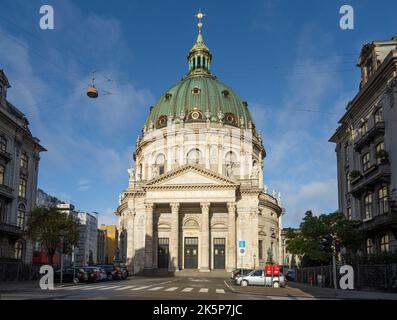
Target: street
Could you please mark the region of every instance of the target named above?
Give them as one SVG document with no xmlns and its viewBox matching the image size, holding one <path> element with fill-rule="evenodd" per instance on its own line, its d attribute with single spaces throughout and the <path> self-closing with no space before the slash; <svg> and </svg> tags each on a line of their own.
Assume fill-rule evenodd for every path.
<svg viewBox="0 0 397 320">
<path fill-rule="evenodd" d="M 201 277 L 131 277 L 126 280 L 113 281 L 73 285 L 67 284 L 61 287 L 56 285 L 55 290 L 41 290 L 38 283 L 29 287 L 19 286 L 12 287 L 10 284 L 5 288 L 0 287 L 1 299 L 6 299 L 11 300 L 18 299 L 67 299 L 76 300 L 117 299 L 148 300 L 152 299 L 159 300 L 174 300 L 185 299 L 192 300 L 196 299 L 205 300 L 277 300 L 281 299 L 302 300 L 313 299 L 313 297 L 298 290 L 293 288 L 281 288 L 279 289 L 267 288 L 266 296 L 261 293 L 262 287 L 253 287 L 243 288 L 232 285 L 229 279 L 219 278 L 209 278 Z"/>
</svg>

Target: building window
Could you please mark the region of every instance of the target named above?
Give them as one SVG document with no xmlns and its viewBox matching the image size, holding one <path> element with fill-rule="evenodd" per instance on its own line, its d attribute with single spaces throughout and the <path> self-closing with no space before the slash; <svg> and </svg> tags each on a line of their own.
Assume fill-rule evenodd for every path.
<svg viewBox="0 0 397 320">
<path fill-rule="evenodd" d="M 0 139 L 0 151 L 2 152 L 6 152 L 7 150 L 7 139 L 3 136 L 1 136 Z"/>
<path fill-rule="evenodd" d="M 370 167 L 370 153 L 368 152 L 369 153 L 365 153 L 362 157 L 362 168 L 364 172 L 368 170 Z"/>
<path fill-rule="evenodd" d="M 156 160 L 156 166 L 158 175 L 160 175 L 164 174 L 165 170 L 165 156 L 163 154 L 159 154 Z"/>
<path fill-rule="evenodd" d="M 366 242 L 366 251 L 368 255 L 370 255 L 374 253 L 374 248 L 372 239 L 368 238 Z"/>
<path fill-rule="evenodd" d="M 22 205 L 21 203 L 18 207 L 17 224 L 18 227 L 22 230 L 26 229 L 25 228 L 26 209 L 23 203 Z"/>
<path fill-rule="evenodd" d="M 379 214 L 384 214 L 388 212 L 389 211 L 388 200 L 388 190 L 387 186 L 383 186 L 378 190 L 379 206 Z"/>
<path fill-rule="evenodd" d="M 190 164 L 199 164 L 200 162 L 201 156 L 201 152 L 198 148 L 191 150 L 187 155 L 187 163 Z"/>
<path fill-rule="evenodd" d="M 361 129 L 361 134 L 362 136 L 366 134 L 368 131 L 368 121 L 366 121 L 362 124 Z"/>
<path fill-rule="evenodd" d="M 259 240 L 258 245 L 258 259 L 261 260 L 263 259 L 263 240 Z"/>
<path fill-rule="evenodd" d="M 352 209 L 353 208 L 349 207 L 347 209 L 347 218 L 348 220 L 352 220 Z"/>
<path fill-rule="evenodd" d="M 385 159 L 385 145 L 383 141 L 376 145 L 376 160 L 377 164 L 381 164 L 383 159 L 384 161 Z"/>
<path fill-rule="evenodd" d="M 345 163 L 346 165 L 349 164 L 349 146 L 350 145 L 346 144 L 344 149 L 345 157 Z"/>
<path fill-rule="evenodd" d="M 3 185 L 5 181 L 5 167 L 2 165 L 0 165 L 0 185 Z"/>
<path fill-rule="evenodd" d="M 22 241 L 16 241 L 14 251 L 15 249 L 15 259 L 20 260 L 22 259 L 23 244 Z"/>
<path fill-rule="evenodd" d="M 5 217 L 4 212 L 4 207 L 5 209 L 4 204 L 1 200 L 0 202 L 0 222 L 5 222 L 4 219 L 5 221 L 4 215 Z"/>
<path fill-rule="evenodd" d="M 21 154 L 20 163 L 21 168 L 27 169 L 28 167 L 28 156 L 26 152 L 24 152 Z"/>
<path fill-rule="evenodd" d="M 364 197 L 364 218 L 365 220 L 372 219 L 372 212 L 373 196 L 371 192 Z"/>
<path fill-rule="evenodd" d="M 389 236 L 390 235 L 386 234 L 385 235 L 381 237 L 380 248 L 382 252 L 389 252 Z"/>
<path fill-rule="evenodd" d="M 376 124 L 384 121 L 383 113 L 383 110 L 384 109 L 380 108 L 376 110 L 374 114 L 375 121 L 375 125 Z"/>
<path fill-rule="evenodd" d="M 27 180 L 23 178 L 20 178 L 19 189 L 19 197 L 26 198 L 26 196 Z"/>
</svg>

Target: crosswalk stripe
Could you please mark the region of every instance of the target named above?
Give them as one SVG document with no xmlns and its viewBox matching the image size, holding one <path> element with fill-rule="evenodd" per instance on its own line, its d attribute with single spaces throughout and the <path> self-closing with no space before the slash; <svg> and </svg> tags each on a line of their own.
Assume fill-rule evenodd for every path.
<svg viewBox="0 0 397 320">
<path fill-rule="evenodd" d="M 208 293 L 208 290 L 210 289 L 206 288 L 202 288 L 198 291 L 201 293 Z"/>
<path fill-rule="evenodd" d="M 142 287 L 137 287 L 130 290 L 133 291 L 142 290 L 150 287 L 152 286 L 140 286 Z"/>
<path fill-rule="evenodd" d="M 111 286 L 109 287 L 104 287 L 97 290 L 102 290 L 100 291 L 104 290 L 108 290 L 118 288 L 122 286 Z"/>
<path fill-rule="evenodd" d="M 148 289 L 148 291 L 155 291 L 163 289 L 165 287 L 155 287 Z"/>
<path fill-rule="evenodd" d="M 174 291 L 179 288 L 177 287 L 172 287 L 165 290 L 165 291 L 169 292 Z"/>
<path fill-rule="evenodd" d="M 137 286 L 127 286 L 123 287 L 115 289 L 115 291 L 120 291 L 125 290 L 136 287 Z"/>
<path fill-rule="evenodd" d="M 106 286 L 102 285 L 104 286 L 92 286 L 83 288 L 80 290 L 95 290 L 101 288 L 108 287 Z"/>
<path fill-rule="evenodd" d="M 223 289 L 216 289 L 216 293 L 225 294 L 225 290 Z"/>
<path fill-rule="evenodd" d="M 82 286 L 72 286 L 74 287 L 70 287 L 60 288 L 66 290 L 71 290 L 82 289 Z"/>
<path fill-rule="evenodd" d="M 183 292 L 190 292 L 194 289 L 192 288 L 186 288 L 181 291 Z"/>
</svg>

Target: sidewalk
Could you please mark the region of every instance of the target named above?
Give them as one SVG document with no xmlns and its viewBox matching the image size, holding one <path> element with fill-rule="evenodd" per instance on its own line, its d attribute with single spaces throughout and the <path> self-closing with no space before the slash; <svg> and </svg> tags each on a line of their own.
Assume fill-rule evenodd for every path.
<svg viewBox="0 0 397 320">
<path fill-rule="evenodd" d="M 397 293 L 392 293 L 373 291 L 342 290 L 340 289 L 337 290 L 335 296 L 335 290 L 330 288 L 322 288 L 313 286 L 313 287 L 308 284 L 304 284 L 293 282 L 289 282 L 288 285 L 291 288 L 299 289 L 303 292 L 316 298 L 323 299 L 342 299 L 365 300 L 397 300 Z"/>
<path fill-rule="evenodd" d="M 29 290 L 40 289 L 40 287 L 39 280 L 33 280 L 29 281 L 10 281 L 0 282 L 0 293 L 3 292 L 24 291 Z M 63 283 L 62 287 L 74 285 L 73 283 Z M 55 289 L 57 287 L 61 287 L 59 283 L 55 283 L 54 285 Z"/>
</svg>

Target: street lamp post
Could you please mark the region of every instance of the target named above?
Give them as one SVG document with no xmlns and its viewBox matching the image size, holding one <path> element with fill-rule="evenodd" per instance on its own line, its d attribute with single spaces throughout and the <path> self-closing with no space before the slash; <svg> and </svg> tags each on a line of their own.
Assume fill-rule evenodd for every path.
<svg viewBox="0 0 397 320">
<path fill-rule="evenodd" d="M 63 283 L 63 261 L 64 245 L 64 233 L 65 232 L 61 231 L 59 236 L 61 245 L 61 264 L 60 281 L 60 285 L 64 284 Z"/>
</svg>

